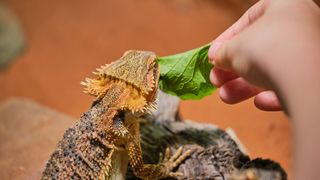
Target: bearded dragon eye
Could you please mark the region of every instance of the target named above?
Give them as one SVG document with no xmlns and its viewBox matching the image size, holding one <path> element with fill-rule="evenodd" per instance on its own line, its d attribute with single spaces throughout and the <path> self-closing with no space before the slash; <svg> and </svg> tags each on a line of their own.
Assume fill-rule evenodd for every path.
<svg viewBox="0 0 320 180">
<path fill-rule="evenodd" d="M 119 112 L 118 110 L 118 114 L 114 117 L 114 122 L 123 122 L 125 118 L 125 111 L 124 110 L 120 110 Z"/>
</svg>

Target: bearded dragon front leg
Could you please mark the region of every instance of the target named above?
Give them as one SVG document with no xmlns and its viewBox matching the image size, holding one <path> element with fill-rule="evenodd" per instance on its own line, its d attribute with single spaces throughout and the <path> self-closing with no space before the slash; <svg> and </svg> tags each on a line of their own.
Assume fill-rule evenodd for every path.
<svg viewBox="0 0 320 180">
<path fill-rule="evenodd" d="M 176 167 L 191 154 L 191 150 L 189 150 L 182 154 L 182 147 L 170 158 L 165 158 L 164 161 L 163 161 L 158 164 L 144 164 L 142 157 L 141 149 L 138 144 L 135 140 L 132 140 L 132 141 L 128 143 L 128 149 L 127 147 L 129 158 L 129 162 L 136 176 L 143 179 L 159 179 L 169 177 L 176 177 L 181 176 L 184 174 L 177 172 L 172 172 L 172 170 Z"/>
<path fill-rule="evenodd" d="M 191 149 L 186 151 L 187 152 L 182 153 L 183 149 L 182 147 L 179 148 L 175 154 L 171 157 L 170 156 L 170 152 L 168 147 L 167 149 L 164 158 L 160 158 L 160 163 L 158 164 L 144 164 L 142 154 L 139 135 L 135 133 L 132 133 L 129 138 L 126 147 L 128 154 L 129 158 L 129 162 L 132 168 L 135 175 L 140 178 L 145 179 L 159 179 L 169 177 L 177 177 L 182 175 L 184 175 L 178 172 L 172 172 L 172 170 L 176 167 L 192 153 Z M 139 130 L 139 124 L 137 123 L 133 125 L 136 131 Z"/>
</svg>

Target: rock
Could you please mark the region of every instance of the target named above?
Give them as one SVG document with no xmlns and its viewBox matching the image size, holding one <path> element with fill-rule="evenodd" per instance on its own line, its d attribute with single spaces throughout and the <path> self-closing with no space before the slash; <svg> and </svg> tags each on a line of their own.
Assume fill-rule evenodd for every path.
<svg viewBox="0 0 320 180">
<path fill-rule="evenodd" d="M 180 119 L 179 112 L 179 108 L 180 100 L 178 97 L 170 95 L 165 93 L 159 89 L 158 91 L 157 100 L 157 111 L 154 111 L 151 116 L 148 117 L 149 122 L 150 121 L 152 121 L 157 120 L 154 122 L 161 122 L 159 123 L 168 122 L 179 121 Z"/>
<path fill-rule="evenodd" d="M 2 3 L 0 3 L 0 69 L 7 67 L 10 63 L 23 49 L 25 45 L 25 39 L 20 25 L 14 14 Z"/>
<path fill-rule="evenodd" d="M 1 179 L 39 179 L 46 162 L 56 146 L 57 142 L 61 139 L 64 132 L 70 125 L 74 123 L 74 119 L 65 115 L 27 99 L 14 98 L 8 100 L 0 105 L 0 175 Z"/>
</svg>

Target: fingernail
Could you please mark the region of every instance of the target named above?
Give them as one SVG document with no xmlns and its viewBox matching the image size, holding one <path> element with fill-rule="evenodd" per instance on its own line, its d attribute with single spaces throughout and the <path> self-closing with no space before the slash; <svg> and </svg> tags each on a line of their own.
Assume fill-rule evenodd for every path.
<svg viewBox="0 0 320 180">
<path fill-rule="evenodd" d="M 214 42 L 209 49 L 208 54 L 208 56 L 212 64 L 214 64 L 215 56 L 217 54 L 215 54 L 219 47 L 221 46 L 222 42 Z"/>
<path fill-rule="evenodd" d="M 211 69 L 209 77 L 212 84 L 216 86 L 217 82 L 217 79 L 213 71 L 213 69 Z"/>
</svg>

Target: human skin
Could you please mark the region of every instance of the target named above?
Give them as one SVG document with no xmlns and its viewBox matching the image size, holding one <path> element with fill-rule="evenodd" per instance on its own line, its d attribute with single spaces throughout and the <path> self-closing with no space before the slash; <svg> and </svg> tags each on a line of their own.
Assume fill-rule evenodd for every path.
<svg viewBox="0 0 320 180">
<path fill-rule="evenodd" d="M 320 161 L 320 140 L 317 139 L 320 137 L 320 9 L 312 0 L 261 0 L 247 11 L 239 20 L 217 38 L 213 43 L 209 51 L 209 57 L 215 66 L 211 71 L 210 78 L 213 84 L 219 87 L 219 95 L 224 102 L 231 104 L 237 103 L 253 97 L 256 107 L 263 110 L 279 110 L 284 109 L 290 118 L 293 125 L 295 158 L 294 165 L 294 179 L 317 179 L 320 175 L 318 164 Z"/>
</svg>

